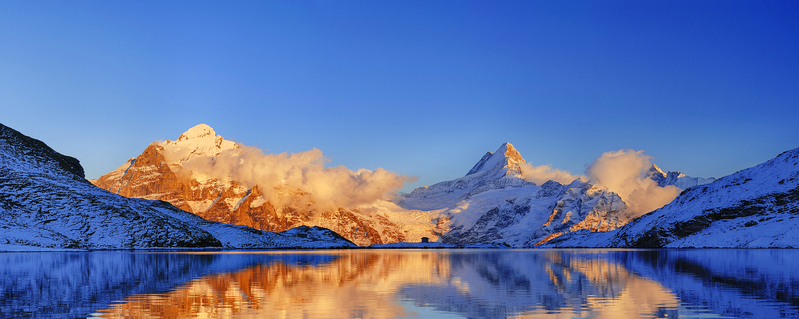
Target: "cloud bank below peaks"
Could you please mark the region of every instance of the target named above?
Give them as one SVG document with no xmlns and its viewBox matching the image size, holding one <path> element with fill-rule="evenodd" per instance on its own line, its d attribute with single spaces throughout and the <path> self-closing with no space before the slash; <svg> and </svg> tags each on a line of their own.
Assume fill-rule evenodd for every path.
<svg viewBox="0 0 799 319">
<path fill-rule="evenodd" d="M 211 178 L 235 181 L 247 187 L 257 186 L 270 202 L 277 207 L 288 205 L 306 205 L 313 210 L 333 210 L 339 208 L 352 208 L 379 200 L 388 200 L 406 183 L 414 181 L 412 177 L 401 175 L 379 168 L 374 170 L 360 169 L 353 171 L 343 166 L 325 167 L 325 163 L 330 162 L 317 147 L 308 151 L 293 153 L 266 154 L 260 149 L 239 144 L 239 147 L 223 150 L 214 156 L 192 156 L 188 158 L 175 154 L 182 163 L 182 172 L 205 175 Z"/>
<path fill-rule="evenodd" d="M 586 172 L 591 183 L 601 184 L 619 195 L 626 203 L 630 211 L 637 215 L 641 215 L 664 206 L 676 198 L 681 191 L 678 187 L 671 185 L 664 187 L 658 186 L 656 182 L 646 176 L 646 172 L 652 165 L 650 156 L 644 155 L 643 151 L 619 150 L 604 153 L 589 166 Z"/>
<path fill-rule="evenodd" d="M 539 185 L 551 180 L 563 184 L 568 184 L 577 179 L 586 180 L 588 179 L 584 176 L 571 174 L 570 172 L 552 168 L 550 165 L 533 166 L 531 163 L 519 163 L 522 174 L 524 180 Z"/>
<path fill-rule="evenodd" d="M 584 175 L 575 175 L 570 172 L 553 168 L 549 165 L 534 166 L 530 163 L 520 162 L 519 166 L 524 180 L 540 185 L 551 180 L 566 185 L 577 179 L 588 182 L 602 185 L 619 195 L 625 202 L 630 212 L 638 216 L 659 208 L 669 203 L 680 193 L 681 189 L 672 185 L 661 187 L 653 180 L 647 177 L 647 171 L 652 165 L 650 156 L 643 154 L 642 150 L 637 151 L 629 150 L 619 150 L 604 153 L 589 165 Z"/>
</svg>

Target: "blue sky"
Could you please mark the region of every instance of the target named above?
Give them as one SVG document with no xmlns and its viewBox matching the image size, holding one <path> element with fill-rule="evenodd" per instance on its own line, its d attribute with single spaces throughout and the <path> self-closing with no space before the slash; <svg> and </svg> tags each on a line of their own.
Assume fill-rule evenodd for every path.
<svg viewBox="0 0 799 319">
<path fill-rule="evenodd" d="M 90 179 L 109 172 L 156 140 L 176 139 L 184 130 L 203 122 L 226 138 L 275 153 L 321 149 L 334 166 L 343 165 L 351 169 L 379 167 L 420 178 L 406 189 L 463 176 L 486 151 L 494 151 L 504 142 L 511 142 L 532 165 L 548 164 L 578 174 L 603 152 L 621 149 L 645 150 L 662 169 L 683 171 L 693 176 L 720 177 L 757 164 L 799 144 L 799 1 L 433 1 L 171 1 L 5 1 L 0 3 L 0 122 L 43 141 L 60 152 L 80 159 Z"/>
</svg>

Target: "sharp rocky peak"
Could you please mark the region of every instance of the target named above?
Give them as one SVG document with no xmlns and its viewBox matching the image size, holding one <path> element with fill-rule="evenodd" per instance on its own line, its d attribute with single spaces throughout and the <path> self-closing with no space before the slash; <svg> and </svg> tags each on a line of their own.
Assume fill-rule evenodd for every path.
<svg viewBox="0 0 799 319">
<path fill-rule="evenodd" d="M 665 172 L 655 164 L 652 164 L 652 168 L 651 166 L 646 175 L 651 177 L 654 176 L 661 176 L 665 177 L 667 175 L 666 172 Z"/>
<path fill-rule="evenodd" d="M 496 154 L 504 154 L 505 158 L 510 159 L 510 164 L 517 163 L 523 163 L 526 161 L 522 157 L 520 153 L 514 148 L 512 144 L 507 142 L 502 144 L 498 150 L 497 150 Z"/>
<path fill-rule="evenodd" d="M 659 167 L 655 164 L 653 164 L 647 172 L 647 177 L 656 180 L 664 178 L 676 178 L 687 177 L 687 174 L 677 171 L 664 171 Z"/>
<path fill-rule="evenodd" d="M 489 170 L 502 163 L 504 168 L 520 163 L 526 163 L 519 152 L 515 149 L 511 143 L 505 142 L 494 153 L 488 152 L 480 159 L 466 175 L 469 175 L 483 171 Z"/>
</svg>

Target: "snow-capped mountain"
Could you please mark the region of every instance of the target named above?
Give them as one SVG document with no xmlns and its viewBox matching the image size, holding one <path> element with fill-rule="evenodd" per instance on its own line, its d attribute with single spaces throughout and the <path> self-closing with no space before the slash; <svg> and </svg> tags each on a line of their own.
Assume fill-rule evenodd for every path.
<svg viewBox="0 0 799 319">
<path fill-rule="evenodd" d="M 783 153 L 766 162 L 721 178 L 709 184 L 692 187 L 685 190 L 671 203 L 639 218 L 617 231 L 601 234 L 575 233 L 557 239 L 547 244 L 556 247 L 728 247 L 749 248 L 772 247 L 799 247 L 799 148 Z"/>
<path fill-rule="evenodd" d="M 468 196 L 492 189 L 500 189 L 508 187 L 516 188 L 533 185 L 522 178 L 520 165 L 524 160 L 515 148 L 509 143 L 503 143 L 495 153 L 489 152 L 483 156 L 465 176 L 451 181 L 440 182 L 431 186 L 420 187 L 405 196 L 405 202 L 415 199 L 436 198 L 443 196 L 442 200 L 458 202 Z M 423 202 L 431 204 L 429 200 Z"/>
<path fill-rule="evenodd" d="M 213 162 L 222 152 L 235 152 L 245 147 L 221 137 L 208 125 L 200 124 L 181 134 L 177 140 L 156 142 L 149 145 L 140 156 L 130 160 L 115 170 L 91 182 L 99 187 L 123 196 L 166 201 L 177 207 L 206 219 L 219 222 L 246 226 L 267 231 L 280 232 L 299 226 L 318 226 L 330 229 L 359 245 L 379 244 L 406 240 L 405 233 L 400 230 L 401 226 L 389 221 L 384 214 L 372 214 L 351 208 L 343 208 L 321 211 L 317 211 L 301 204 L 275 205 L 268 199 L 277 197 L 290 202 L 294 199 L 305 198 L 308 194 L 300 189 L 282 188 L 262 189 L 257 185 L 245 186 L 240 180 L 215 178 L 196 168 L 183 168 L 191 162 L 202 161 Z"/>
<path fill-rule="evenodd" d="M 320 238 L 330 237 L 329 230 L 319 229 L 298 230 L 305 235 L 280 234 L 209 221 L 176 208 L 165 202 L 126 198 L 95 187 L 84 178 L 83 169 L 75 158 L 59 154 L 42 142 L 26 136 L 0 123 L 0 213 L 0 250 L 24 250 L 40 248 L 83 248 L 87 249 L 110 248 L 189 247 L 353 247 L 352 243 L 339 239 L 328 240 Z"/>
<path fill-rule="evenodd" d="M 446 243 L 461 244 L 478 242 L 508 245 L 514 247 L 530 247 L 568 232 L 584 229 L 591 231 L 606 231 L 618 228 L 630 221 L 633 217 L 627 210 L 626 205 L 618 195 L 601 185 L 588 183 L 577 179 L 566 185 L 551 181 L 538 185 L 525 181 L 521 167 L 526 162 L 510 143 L 504 143 L 495 153 L 488 152 L 464 177 L 416 189 L 398 200 L 398 204 L 404 209 L 436 212 L 434 232 L 440 241 Z"/>
<path fill-rule="evenodd" d="M 670 185 L 673 185 L 679 188 L 684 189 L 695 186 L 707 184 L 715 181 L 715 178 L 708 178 L 690 177 L 683 173 L 673 171 L 665 172 L 656 165 L 654 163 L 647 173 L 647 177 L 648 177 L 658 183 L 658 186 L 663 187 Z"/>
</svg>

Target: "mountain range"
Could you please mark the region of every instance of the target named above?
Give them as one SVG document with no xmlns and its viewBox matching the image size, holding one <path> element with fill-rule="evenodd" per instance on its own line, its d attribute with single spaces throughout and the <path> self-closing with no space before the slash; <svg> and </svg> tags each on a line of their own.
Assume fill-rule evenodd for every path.
<svg viewBox="0 0 799 319">
<path fill-rule="evenodd" d="M 797 225 L 799 170 L 799 149 L 788 151 L 765 163 L 719 179 L 691 177 L 679 172 L 665 172 L 653 164 L 640 175 L 657 187 L 683 189 L 674 201 L 645 215 L 633 211 L 623 192 L 616 192 L 593 177 L 577 176 L 570 182 L 531 182 L 529 165 L 510 142 L 502 144 L 496 152 L 487 152 L 463 177 L 415 189 L 410 193 L 396 195 L 393 200 L 380 199 L 349 206 L 327 207 L 313 204 L 318 197 L 307 189 L 276 185 L 267 187 L 235 176 L 210 173 L 225 157 L 241 161 L 250 147 L 226 140 L 204 123 L 188 130 L 176 140 L 153 142 L 140 154 L 113 171 L 88 182 L 77 159 L 58 154 L 43 143 L 3 126 L 0 138 L 0 208 L 4 213 L 0 218 L 0 246 L 58 248 L 237 247 L 350 247 L 420 241 L 423 237 L 449 245 L 487 244 L 492 246 L 527 247 L 795 247 L 799 241 L 799 235 L 792 233 Z M 289 159 L 291 154 L 278 155 Z"/>
<path fill-rule="evenodd" d="M 601 184 L 577 179 L 567 184 L 550 181 L 538 185 L 527 180 L 522 166 L 527 163 L 511 143 L 503 143 L 496 152 L 487 152 L 464 177 L 416 189 L 408 194 L 401 194 L 392 201 L 380 200 L 356 206 L 321 210 L 310 205 L 298 205 L 303 197 L 314 196 L 303 189 L 279 186 L 263 188 L 257 184 L 247 184 L 234 176 L 222 177 L 211 175 L 215 165 L 222 166 L 217 158 L 241 155 L 246 146 L 226 140 L 207 125 L 201 124 L 187 130 L 176 139 L 151 143 L 143 152 L 115 170 L 91 182 L 99 187 L 124 196 L 166 201 L 177 207 L 209 220 L 246 226 L 276 232 L 303 225 L 329 228 L 361 246 L 402 242 L 418 242 L 423 237 L 449 244 L 485 243 L 515 247 L 531 247 L 566 233 L 583 229 L 598 232 L 613 230 L 636 218 L 619 195 Z M 678 172 L 664 172 L 654 165 L 647 174 L 660 185 L 694 185 L 708 183 L 713 179 L 694 178 Z M 192 165 L 200 161 L 213 165 Z"/>
<path fill-rule="evenodd" d="M 539 186 L 524 180 L 520 166 L 526 162 L 510 143 L 505 143 L 494 153 L 489 152 L 462 178 L 416 189 L 394 201 L 376 201 L 371 204 L 320 211 L 309 206 L 295 205 L 274 205 L 266 192 L 277 193 L 284 203 L 301 202 L 287 199 L 308 196 L 306 190 L 280 188 L 262 189 L 257 185 L 247 185 L 233 178 L 213 178 L 206 171 L 186 170 L 199 158 L 215 158 L 224 152 L 236 152 L 246 147 L 226 140 L 207 125 L 200 124 L 180 135 L 177 140 L 154 142 L 139 155 L 113 171 L 91 182 L 99 187 L 124 196 L 166 201 L 177 207 L 209 220 L 246 226 L 276 232 L 303 225 L 326 227 L 361 246 L 419 240 L 425 237 L 451 244 L 488 243 L 522 247 L 530 246 L 555 235 L 579 229 L 598 231 L 612 230 L 630 221 L 632 217 L 626 210 L 625 204 L 618 195 L 599 185 L 578 181 L 565 185 L 552 181 Z"/>
</svg>

